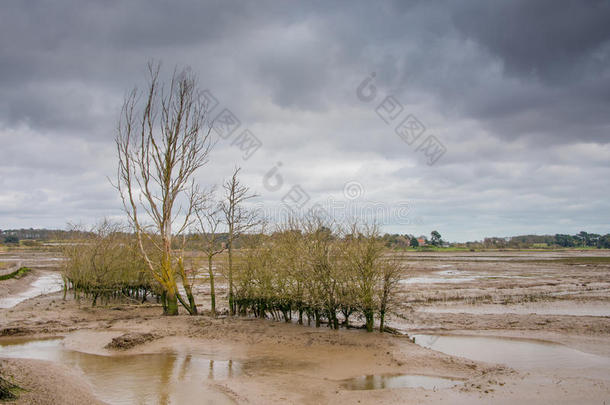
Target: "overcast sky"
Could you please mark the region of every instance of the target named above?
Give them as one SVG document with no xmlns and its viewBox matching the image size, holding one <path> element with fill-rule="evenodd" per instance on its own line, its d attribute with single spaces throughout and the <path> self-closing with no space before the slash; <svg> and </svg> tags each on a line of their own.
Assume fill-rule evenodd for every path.
<svg viewBox="0 0 610 405">
<path fill-rule="evenodd" d="M 229 138 L 218 142 L 209 164 L 197 174 L 200 184 L 220 184 L 237 164 L 243 167 L 243 180 L 261 195 L 256 203 L 270 212 L 295 203 L 305 210 L 321 207 L 338 215 L 374 215 L 387 232 L 426 234 L 436 228 L 447 240 L 460 241 L 528 233 L 610 232 L 610 1 L 438 1 L 333 2 L 133 1 L 4 1 L 0 3 L 0 229 L 39 227 L 65 228 L 68 222 L 89 224 L 104 216 L 122 218 L 120 199 L 107 178 L 115 177 L 116 159 L 113 140 L 119 111 L 126 92 L 135 85 L 144 86 L 147 60 L 161 60 L 165 74 L 188 65 L 218 102 L 213 115 L 227 108 L 242 123 Z M 238 138 L 247 128 L 262 146 L 241 151 Z"/>
</svg>

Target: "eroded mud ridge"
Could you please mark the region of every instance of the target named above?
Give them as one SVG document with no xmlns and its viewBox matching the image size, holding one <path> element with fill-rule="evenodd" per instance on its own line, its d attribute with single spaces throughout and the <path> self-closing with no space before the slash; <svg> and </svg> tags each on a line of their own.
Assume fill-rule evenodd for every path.
<svg viewBox="0 0 610 405">
<path fill-rule="evenodd" d="M 398 301 L 388 322 L 403 335 L 367 333 L 360 329 L 334 330 L 248 318 L 211 318 L 204 313 L 209 306 L 205 273 L 196 279 L 197 301 L 205 315 L 195 316 L 161 317 L 161 308 L 152 300 L 140 305 L 129 300 L 112 302 L 92 308 L 89 302 L 58 291 L 42 291 L 0 310 L 0 365 L 24 391 L 20 403 L 45 403 L 45 397 L 65 403 L 65 393 L 74 388 L 73 398 L 92 403 L 97 400 L 113 403 L 191 403 L 194 397 L 202 403 L 465 403 L 602 403 L 610 398 L 610 258 L 606 251 L 539 252 L 408 253 L 403 259 L 408 261 Z M 59 277 L 60 257 L 32 252 L 2 252 L 0 262 L 27 263 L 34 270 L 21 280 L 8 280 L 0 285 L 0 301 L 22 296 L 45 277 Z M 226 292 L 221 273 L 216 277 L 222 311 Z M 53 381 L 44 373 L 33 370 L 53 370 Z"/>
</svg>

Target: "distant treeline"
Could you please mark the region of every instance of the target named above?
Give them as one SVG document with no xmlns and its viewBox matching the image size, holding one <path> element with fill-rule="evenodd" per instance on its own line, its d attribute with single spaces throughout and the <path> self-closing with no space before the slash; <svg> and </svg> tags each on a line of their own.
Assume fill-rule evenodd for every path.
<svg viewBox="0 0 610 405">
<path fill-rule="evenodd" d="M 486 238 L 482 241 L 468 242 L 461 244 L 456 244 L 453 246 L 463 246 L 469 248 L 501 249 L 505 248 L 514 249 L 543 248 L 599 248 L 610 249 L 610 234 L 603 235 L 582 231 L 574 235 L 565 234 L 545 235 L 522 235 L 504 238 L 500 237 L 492 237 Z"/>
<path fill-rule="evenodd" d="M 5 238 L 10 237 L 16 238 L 19 240 L 37 240 L 44 241 L 55 240 L 72 239 L 75 233 L 81 233 L 81 232 L 47 229 L 35 229 L 32 228 L 28 229 L 16 229 L 0 230 L 0 241 L 3 241 Z"/>
<path fill-rule="evenodd" d="M 582 231 L 574 235 L 565 234 L 545 235 L 521 235 L 509 237 L 489 237 L 482 240 L 462 243 L 448 243 L 441 240 L 435 241 L 433 236 L 429 238 L 423 235 L 418 237 L 411 234 L 384 234 L 381 239 L 387 248 L 405 248 L 410 246 L 429 245 L 471 248 L 512 248 L 516 249 L 550 247 L 589 247 L 610 249 L 610 234 L 603 235 Z M 93 235 L 89 232 L 76 230 L 31 229 L 22 229 L 0 230 L 0 242 L 17 242 L 20 240 L 57 241 L 89 238 Z M 186 248 L 198 249 L 201 235 L 187 235 Z M 227 243 L 228 233 L 219 233 L 215 236 L 220 243 Z M 243 244 L 247 244 L 247 240 L 242 241 L 238 240 L 235 247 L 239 248 Z M 244 235 L 245 239 L 250 236 Z"/>
<path fill-rule="evenodd" d="M 610 234 L 603 235 L 582 231 L 574 235 L 565 234 L 545 235 L 524 235 L 511 237 L 507 243 L 507 247 L 536 247 L 536 245 L 543 245 L 561 247 L 583 247 L 610 248 Z M 496 243 L 496 239 L 503 239 L 501 238 L 487 238 L 482 242 L 485 244 Z"/>
<path fill-rule="evenodd" d="M 574 235 L 565 234 L 545 235 L 522 235 L 510 237 L 490 237 L 486 238 L 481 241 L 473 241 L 462 243 L 448 243 L 441 241 L 435 245 L 440 246 L 459 248 L 480 249 L 516 249 L 539 248 L 599 248 L 610 249 L 610 234 L 603 235 L 582 231 Z M 385 234 L 382 238 L 387 247 L 395 249 L 414 247 L 414 240 L 420 241 L 415 247 L 419 246 L 434 245 L 436 244 L 424 236 L 417 237 L 409 234 Z"/>
<path fill-rule="evenodd" d="M 0 243 L 17 243 L 21 240 L 52 241 L 61 241 L 82 239 L 86 240 L 94 236 L 94 232 L 79 230 L 65 230 L 43 229 L 16 229 L 0 230 Z M 201 235 L 187 235 L 187 248 L 198 248 Z M 225 244 L 228 239 L 228 233 L 217 233 L 216 240 Z M 234 243 L 238 249 L 241 245 L 241 240 Z"/>
</svg>

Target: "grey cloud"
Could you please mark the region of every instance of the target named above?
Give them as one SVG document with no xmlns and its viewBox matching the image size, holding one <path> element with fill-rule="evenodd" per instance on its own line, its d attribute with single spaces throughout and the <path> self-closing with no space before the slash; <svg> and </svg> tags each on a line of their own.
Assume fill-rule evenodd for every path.
<svg viewBox="0 0 610 405">
<path fill-rule="evenodd" d="M 571 77 L 592 73 L 590 69 L 599 72 L 607 69 L 607 60 L 596 58 L 595 54 L 600 51 L 605 52 L 603 48 L 610 40 L 610 5 L 607 1 L 599 0 L 583 2 L 575 0 L 565 1 L 560 3 L 550 0 L 532 2 L 525 0 L 505 2 L 477 1 L 468 1 L 465 7 L 455 7 L 452 17 L 458 31 L 480 43 L 494 55 L 498 56 L 504 62 L 508 72 L 520 76 L 533 76 L 549 82 L 564 83 L 567 75 Z"/>
<path fill-rule="evenodd" d="M 263 193 L 260 178 L 278 161 L 283 161 L 284 190 L 262 196 L 265 201 L 278 201 L 290 185 L 303 184 L 314 199 L 341 194 L 343 183 L 353 179 L 367 186 L 367 195 L 380 201 L 412 201 L 425 223 L 401 231 L 421 232 L 440 225 L 455 239 L 514 231 L 531 223 L 554 232 L 557 222 L 595 226 L 610 223 L 608 204 L 602 196 L 610 177 L 606 155 L 610 137 L 610 51 L 608 2 L 489 2 L 474 0 L 460 3 L 412 1 L 356 2 L 255 2 L 189 1 L 180 3 L 106 0 L 93 3 L 70 1 L 3 2 L 0 9 L 0 139 L 4 146 L 0 151 L 0 224 L 62 226 L 71 215 L 90 221 L 102 215 L 120 215 L 120 204 L 106 179 L 114 170 L 113 138 L 116 118 L 124 93 L 136 84 L 142 85 L 145 63 L 152 58 L 163 60 L 165 75 L 176 66 L 190 65 L 207 87 L 263 141 L 263 148 L 247 163 L 230 141 L 219 144 L 210 165 L 200 177 L 202 182 L 219 183 L 235 164 L 244 164 L 248 182 Z M 376 115 L 374 108 L 385 95 L 395 95 L 409 113 L 415 114 L 448 148 L 447 154 L 433 167 Z M 356 86 L 369 73 L 376 72 L 377 100 L 366 105 L 355 97 Z"/>
</svg>

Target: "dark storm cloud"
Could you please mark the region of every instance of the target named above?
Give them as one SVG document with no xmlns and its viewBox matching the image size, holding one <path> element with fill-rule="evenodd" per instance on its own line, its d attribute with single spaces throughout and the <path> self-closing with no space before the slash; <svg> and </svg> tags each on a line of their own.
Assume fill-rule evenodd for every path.
<svg viewBox="0 0 610 405">
<path fill-rule="evenodd" d="M 580 80 L 583 75 L 598 73 L 607 69 L 607 46 L 610 39 L 610 2 L 603 0 L 584 1 L 572 0 L 559 2 L 551 0 L 535 1 L 519 0 L 507 2 L 493 2 L 478 0 L 469 2 L 462 7 L 456 9 L 452 14 L 457 30 L 467 37 L 477 41 L 493 54 L 501 58 L 508 72 L 517 76 L 532 76 L 548 82 L 563 82 L 570 77 Z"/>
<path fill-rule="evenodd" d="M 63 83 L 83 79 L 90 85 L 118 90 L 135 83 L 145 57 L 174 58 L 193 65 L 204 74 L 221 69 L 220 63 L 241 74 L 233 82 L 250 79 L 263 85 L 277 105 L 320 110 L 346 86 L 345 75 L 376 69 L 380 81 L 405 94 L 422 91 L 437 99 L 438 110 L 473 115 L 506 136 L 547 135 L 564 138 L 575 130 L 592 140 L 604 139 L 604 128 L 583 128 L 574 122 L 583 121 L 603 127 L 610 103 L 610 27 L 610 7 L 607 2 L 567 3 L 560 7 L 540 2 L 509 2 L 498 4 L 474 0 L 458 7 L 452 3 L 431 5 L 424 2 L 356 3 L 349 7 L 297 6 L 286 3 L 241 4 L 234 2 L 182 2 L 178 5 L 162 2 L 123 2 L 105 1 L 85 6 L 77 2 L 40 3 L 38 7 L 11 2 L 2 17 L 2 76 L 0 83 L 7 122 L 25 121 L 33 125 L 81 129 L 97 118 L 106 121 L 109 117 L 91 117 L 89 95 L 77 94 L 80 106 L 67 94 L 44 87 L 45 79 Z M 500 75 L 489 78 L 484 72 L 495 59 L 502 63 Z M 489 54 L 489 59 L 468 47 L 462 40 L 472 40 Z M 536 110 L 543 119 L 531 121 L 527 116 Z M 511 131 L 506 129 L 505 120 L 519 122 Z"/>
<path fill-rule="evenodd" d="M 290 185 L 303 184 L 313 196 L 323 198 L 348 180 L 361 180 L 370 196 L 382 201 L 416 200 L 426 221 L 422 231 L 441 224 L 458 238 L 465 235 L 463 219 L 478 210 L 483 218 L 500 214 L 524 218 L 521 224 L 539 223 L 544 232 L 558 217 L 572 224 L 589 220 L 600 204 L 598 193 L 609 187 L 608 148 L 610 128 L 610 7 L 608 2 L 505 1 L 430 2 L 420 1 L 348 2 L 107 1 L 60 1 L 2 2 L 0 13 L 0 140 L 5 146 L 0 152 L 0 220 L 17 223 L 16 218 L 29 218 L 27 225 L 35 226 L 36 214 L 45 225 L 61 226 L 68 214 L 88 219 L 117 212 L 116 199 L 106 180 L 114 171 L 113 139 L 116 119 L 125 92 L 136 84 L 141 86 L 147 60 L 163 60 L 163 74 L 170 74 L 174 66 L 190 66 L 207 88 L 264 142 L 262 150 L 245 165 L 255 188 L 274 162 L 284 161 L 285 189 L 265 196 L 266 201 L 278 201 Z M 432 168 L 376 115 L 374 108 L 385 95 L 393 95 L 447 145 L 447 155 Z M 204 177 L 218 182 L 242 156 L 228 142 L 220 144 Z M 356 86 L 373 71 L 380 98 L 368 105 L 355 97 Z M 497 221 L 485 229 L 510 229 Z M 570 211 L 578 199 L 580 210 Z M 610 223 L 607 215 L 597 222 Z M 558 214 L 544 220 L 549 211 Z"/>
<path fill-rule="evenodd" d="M 486 120 L 492 129 L 508 137 L 521 135 L 542 136 L 544 142 L 551 140 L 569 142 L 575 136 L 585 140 L 606 142 L 610 139 L 607 118 L 610 111 L 610 31 L 610 3 L 606 1 L 568 1 L 559 3 L 552 1 L 522 1 L 499 2 L 473 1 L 452 11 L 452 19 L 458 32 L 465 38 L 475 41 L 501 62 L 505 74 L 516 81 L 498 89 L 501 94 L 487 91 L 478 104 L 474 103 L 464 108 L 478 118 Z"/>
</svg>

